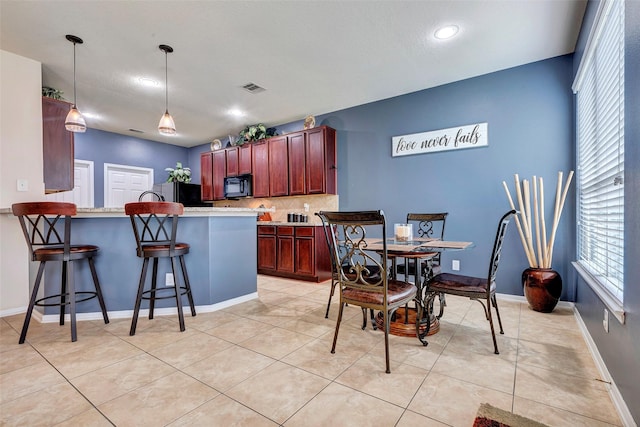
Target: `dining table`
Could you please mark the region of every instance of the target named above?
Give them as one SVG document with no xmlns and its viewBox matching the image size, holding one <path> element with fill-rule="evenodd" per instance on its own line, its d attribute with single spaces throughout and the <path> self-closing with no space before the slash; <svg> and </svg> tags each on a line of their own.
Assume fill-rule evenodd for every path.
<svg viewBox="0 0 640 427">
<path fill-rule="evenodd" d="M 463 241 L 452 241 L 422 237 L 415 237 L 410 240 L 399 240 L 395 238 L 386 238 L 387 257 L 391 260 L 391 278 L 396 280 L 397 262 L 403 258 L 405 265 L 405 272 L 409 273 L 408 264 L 409 260 L 413 260 L 415 265 L 414 272 L 414 283 L 417 288 L 416 307 L 410 307 L 398 308 L 390 320 L 390 333 L 398 336 L 417 337 L 422 343 L 426 345 L 425 337 L 439 332 L 440 324 L 438 317 L 433 313 L 433 303 L 426 305 L 425 298 L 427 293 L 428 283 L 431 275 L 427 272 L 423 278 L 422 263 L 426 263 L 427 269 L 431 270 L 431 263 L 434 257 L 440 252 L 458 250 L 464 250 L 474 247 L 473 242 Z M 384 250 L 384 241 L 379 239 L 367 242 L 367 249 L 381 255 Z M 375 318 L 376 326 L 382 330 L 385 316 L 380 312 Z M 420 316 L 419 326 L 416 327 L 417 316 Z M 440 303 L 444 303 L 441 298 Z"/>
</svg>

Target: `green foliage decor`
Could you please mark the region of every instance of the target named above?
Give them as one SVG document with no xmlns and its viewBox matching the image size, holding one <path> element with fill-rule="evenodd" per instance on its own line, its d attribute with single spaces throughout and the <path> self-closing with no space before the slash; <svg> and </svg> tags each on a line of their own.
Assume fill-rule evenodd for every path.
<svg viewBox="0 0 640 427">
<path fill-rule="evenodd" d="M 183 168 L 182 163 L 177 161 L 175 168 L 167 168 L 164 170 L 170 173 L 168 177 L 167 182 L 176 182 L 189 183 L 191 180 L 191 172 L 190 168 Z"/>
<path fill-rule="evenodd" d="M 236 145 L 241 145 L 247 142 L 257 141 L 263 139 L 276 135 L 276 128 L 266 128 L 265 124 L 259 123 L 261 124 L 250 125 L 245 127 L 240 133 L 239 138 L 236 143 Z"/>
<path fill-rule="evenodd" d="M 59 90 L 50 87 L 44 86 L 42 88 L 42 96 L 51 98 L 57 100 L 64 100 L 62 96 L 63 92 Z"/>
</svg>

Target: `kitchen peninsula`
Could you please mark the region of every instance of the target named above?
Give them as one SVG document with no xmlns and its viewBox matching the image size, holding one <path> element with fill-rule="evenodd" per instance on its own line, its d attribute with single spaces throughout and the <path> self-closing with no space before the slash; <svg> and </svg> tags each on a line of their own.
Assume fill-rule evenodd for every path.
<svg viewBox="0 0 640 427">
<path fill-rule="evenodd" d="M 256 223 L 257 215 L 269 210 L 265 209 L 206 207 L 184 208 L 184 213 L 179 220 L 177 240 L 190 244 L 191 248 L 185 259 L 197 312 L 212 311 L 257 297 L 257 227 Z M 111 318 L 130 317 L 134 305 L 142 260 L 136 256 L 136 244 L 129 217 L 125 215 L 123 208 L 78 208 L 77 214 L 72 221 L 72 243 L 77 244 L 92 244 L 101 247 L 96 260 L 96 267 L 109 314 Z M 59 287 L 60 263 L 51 263 L 46 266 L 45 285 L 48 295 Z M 91 285 L 90 271 L 83 262 L 76 266 L 76 291 L 88 290 Z M 96 299 L 78 304 L 79 319 L 99 318 L 101 312 Z M 161 261 L 158 266 L 158 285 L 165 285 L 166 273 L 172 272 L 169 264 Z M 161 300 L 156 302 L 160 314 L 175 311 L 175 300 Z M 57 313 L 58 307 L 46 307 L 45 315 Z M 11 209 L 1 209 L 0 213 L 11 215 Z M 16 218 L 15 225 L 20 227 Z"/>
</svg>

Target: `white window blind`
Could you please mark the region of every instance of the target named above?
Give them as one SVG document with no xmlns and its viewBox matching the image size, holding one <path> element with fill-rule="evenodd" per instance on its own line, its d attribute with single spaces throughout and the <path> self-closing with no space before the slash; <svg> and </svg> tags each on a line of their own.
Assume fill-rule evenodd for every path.
<svg viewBox="0 0 640 427">
<path fill-rule="evenodd" d="M 624 190 L 623 186 L 624 164 L 624 0 L 602 1 L 598 17 L 590 35 L 573 87 L 577 100 L 577 164 L 578 216 L 578 263 L 607 291 L 622 304 L 624 284 Z"/>
</svg>

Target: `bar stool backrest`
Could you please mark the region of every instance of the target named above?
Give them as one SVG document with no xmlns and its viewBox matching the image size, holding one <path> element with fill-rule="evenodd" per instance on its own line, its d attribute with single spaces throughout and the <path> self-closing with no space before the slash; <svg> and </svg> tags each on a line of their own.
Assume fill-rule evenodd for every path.
<svg viewBox="0 0 640 427">
<path fill-rule="evenodd" d="M 76 205 L 72 203 L 60 202 L 26 202 L 24 203 L 17 203 L 12 205 L 12 213 L 18 217 L 24 235 L 28 246 L 31 258 L 35 261 L 35 251 L 41 248 L 49 247 L 62 248 L 64 251 L 63 260 L 69 260 L 70 248 L 71 216 L 75 216 L 77 212 Z"/>
<path fill-rule="evenodd" d="M 183 214 L 184 208 L 181 203 L 167 202 L 136 202 L 125 204 L 125 213 L 130 216 L 131 221 L 137 245 L 137 250 L 138 256 L 143 257 L 143 247 L 150 245 L 166 245 L 170 246 L 170 256 L 174 256 L 178 223 L 178 217 Z"/>
</svg>

